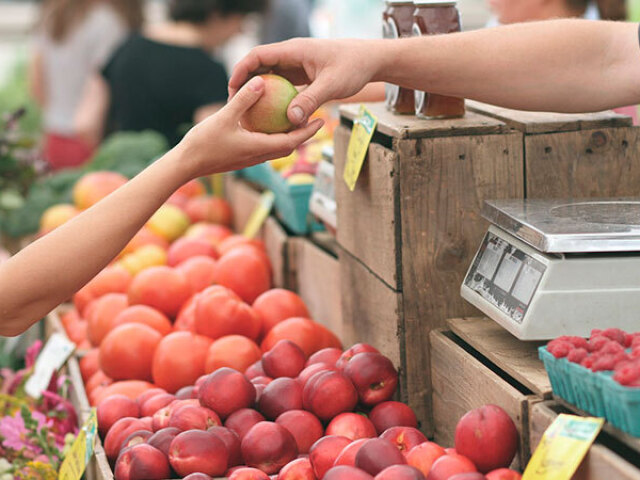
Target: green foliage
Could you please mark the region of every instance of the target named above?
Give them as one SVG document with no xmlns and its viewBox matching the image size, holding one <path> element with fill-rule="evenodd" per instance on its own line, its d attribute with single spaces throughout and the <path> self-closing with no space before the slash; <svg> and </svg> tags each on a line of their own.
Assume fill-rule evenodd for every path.
<svg viewBox="0 0 640 480">
<path fill-rule="evenodd" d="M 20 120 L 19 125 L 21 133 L 33 136 L 41 133 L 41 112 L 39 107 L 32 99 L 28 91 L 27 62 L 21 59 L 16 65 L 5 83 L 0 86 L 0 113 L 15 111 L 19 109 L 24 109 L 25 113 Z"/>
</svg>

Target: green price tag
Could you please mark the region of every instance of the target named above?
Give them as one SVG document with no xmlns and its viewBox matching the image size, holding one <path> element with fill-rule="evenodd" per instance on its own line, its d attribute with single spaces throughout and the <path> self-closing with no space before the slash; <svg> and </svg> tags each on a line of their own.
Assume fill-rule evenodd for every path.
<svg viewBox="0 0 640 480">
<path fill-rule="evenodd" d="M 60 468 L 58 476 L 59 480 L 80 480 L 84 473 L 94 451 L 95 441 L 97 433 L 97 422 L 96 409 L 93 408 L 66 456 Z"/>
</svg>

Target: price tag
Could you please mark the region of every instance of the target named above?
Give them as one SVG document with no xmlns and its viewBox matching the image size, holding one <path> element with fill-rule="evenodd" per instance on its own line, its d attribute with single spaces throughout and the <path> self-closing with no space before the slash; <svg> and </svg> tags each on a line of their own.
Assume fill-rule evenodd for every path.
<svg viewBox="0 0 640 480">
<path fill-rule="evenodd" d="M 275 196 L 272 191 L 266 190 L 261 196 L 259 204 L 252 213 L 243 231 L 243 235 L 248 238 L 254 238 L 269 215 L 273 207 Z"/>
<path fill-rule="evenodd" d="M 96 410 L 94 407 L 90 413 L 88 419 L 82 427 L 79 433 L 67 454 L 60 468 L 58 476 L 59 480 L 80 480 L 85 470 L 94 451 L 95 442 L 97 430 L 97 423 Z"/>
<path fill-rule="evenodd" d="M 343 177 L 350 191 L 354 190 L 364 162 L 367 154 L 368 148 L 377 125 L 377 118 L 361 104 L 359 116 L 354 120 L 352 132 L 347 151 L 347 157 Z"/>
<path fill-rule="evenodd" d="M 70 341 L 63 335 L 59 333 L 55 333 L 50 337 L 35 363 L 34 372 L 25 384 L 25 390 L 27 394 L 36 399 L 40 397 L 49 384 L 53 373 L 61 368 L 75 348 L 75 344 Z"/>
<path fill-rule="evenodd" d="M 544 434 L 522 477 L 522 480 L 570 480 L 573 476 L 605 423 L 603 418 L 582 417 L 560 414 Z"/>
</svg>

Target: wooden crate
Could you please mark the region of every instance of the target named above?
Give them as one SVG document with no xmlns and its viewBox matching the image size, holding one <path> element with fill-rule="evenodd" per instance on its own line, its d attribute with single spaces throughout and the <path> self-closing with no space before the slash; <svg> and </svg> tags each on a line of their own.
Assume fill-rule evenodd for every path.
<svg viewBox="0 0 640 480">
<path fill-rule="evenodd" d="M 431 332 L 431 370 L 433 385 L 433 408 L 435 441 L 446 446 L 453 446 L 455 429 L 460 418 L 468 411 L 486 404 L 494 404 L 500 406 L 510 415 L 517 427 L 520 435 L 520 447 L 515 467 L 522 467 L 528 462 L 530 454 L 529 439 L 529 413 L 533 405 L 551 397 L 551 387 L 543 366 L 534 353 L 538 345 L 520 342 L 487 318 L 468 319 L 453 319 L 447 322 L 452 331 L 436 330 Z"/>
<path fill-rule="evenodd" d="M 461 299 L 458 291 L 464 275 L 486 230 L 486 225 L 479 215 L 485 199 L 521 197 L 523 193 L 521 133 L 510 129 L 505 123 L 483 115 L 471 113 L 460 119 L 429 121 L 419 120 L 414 117 L 390 115 L 380 103 L 367 105 L 379 118 L 378 130 L 369 149 L 368 156 L 354 192 L 348 190 L 342 178 L 352 122 L 358 111 L 357 105 L 342 108 L 342 123 L 335 135 L 336 193 L 338 208 L 338 243 L 348 253 L 349 265 L 343 267 L 343 309 L 352 329 L 363 335 L 376 336 L 364 331 L 362 326 L 396 333 L 398 356 L 406 373 L 407 400 L 416 411 L 427 434 L 432 433 L 429 352 L 428 334 L 433 328 L 442 327 L 446 318 L 477 314 L 476 310 Z M 378 279 L 377 295 L 369 293 L 352 279 L 362 276 L 364 270 Z M 360 313 L 372 314 L 372 318 L 361 318 Z"/>
<path fill-rule="evenodd" d="M 341 296 L 340 277 L 340 265 L 335 254 L 331 249 L 323 248 L 317 243 L 309 239 L 301 237 L 292 237 L 289 242 L 288 255 L 288 271 L 287 288 L 297 292 L 306 304 L 313 319 L 329 328 L 341 339 L 345 341 L 343 326 L 343 317 L 340 300 Z"/>
<path fill-rule="evenodd" d="M 609 111 L 590 114 L 563 114 L 540 112 L 525 112 L 501 108 L 476 102 L 468 102 L 470 110 L 498 119 L 523 134 L 522 149 L 524 153 L 525 192 L 526 198 L 579 198 L 637 196 L 637 186 L 640 181 L 640 154 L 634 146 L 638 141 L 639 129 L 632 126 L 632 118 Z"/>
<path fill-rule="evenodd" d="M 591 448 L 575 475 L 573 480 L 599 480 L 607 478 L 619 480 L 640 480 L 640 470 L 637 465 L 640 457 L 634 448 L 626 448 L 630 445 L 612 444 L 606 433 L 602 433 Z M 567 413 L 560 405 L 552 401 L 533 404 L 529 418 L 530 447 L 533 452 L 538 445 L 544 432 L 555 419 L 559 413 Z"/>
</svg>

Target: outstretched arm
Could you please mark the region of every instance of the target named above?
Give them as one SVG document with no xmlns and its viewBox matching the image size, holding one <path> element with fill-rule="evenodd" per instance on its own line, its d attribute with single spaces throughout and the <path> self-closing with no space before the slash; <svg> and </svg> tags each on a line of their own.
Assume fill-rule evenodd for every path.
<svg viewBox="0 0 640 480">
<path fill-rule="evenodd" d="M 637 24 L 576 20 L 555 20 L 515 25 L 464 33 L 395 40 L 324 40 L 298 39 L 256 48 L 235 67 L 229 86 L 231 95 L 254 73 L 268 71 L 280 73 L 299 85 L 309 85 L 290 105 L 288 116 L 296 124 L 303 122 L 320 105 L 330 100 L 348 97 L 355 94 L 371 81 L 385 81 L 416 89 L 474 99 L 510 108 L 572 112 L 596 111 L 640 102 L 640 53 Z"/>
<path fill-rule="evenodd" d="M 238 93 L 237 97 L 219 112 L 194 127 L 180 144 L 125 185 L 77 217 L 35 242 L 0 266 L 0 335 L 7 336 L 17 335 L 44 316 L 53 308 L 70 297 L 113 259 L 150 217 L 177 188 L 191 179 L 211 174 L 240 168 L 273 158 L 285 156 L 313 135 L 323 124 L 319 121 L 287 134 L 268 135 L 248 132 L 239 126 L 240 117 L 264 93 L 264 80 L 256 78 Z"/>
</svg>

